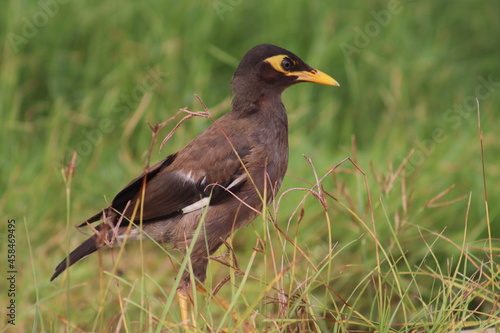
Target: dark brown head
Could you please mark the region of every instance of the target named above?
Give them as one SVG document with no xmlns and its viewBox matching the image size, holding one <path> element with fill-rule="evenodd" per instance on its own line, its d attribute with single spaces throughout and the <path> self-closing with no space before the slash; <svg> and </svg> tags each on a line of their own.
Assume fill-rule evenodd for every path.
<svg viewBox="0 0 500 333">
<path fill-rule="evenodd" d="M 233 93 L 239 98 L 245 96 L 245 99 L 254 99 L 262 95 L 279 94 L 288 87 L 296 83 L 303 82 L 311 82 L 329 85 L 340 86 L 335 80 L 326 74 L 309 66 L 297 56 L 291 52 L 282 48 L 268 44 L 262 44 L 256 46 L 247 52 L 240 63 L 235 73 L 232 81 Z"/>
</svg>

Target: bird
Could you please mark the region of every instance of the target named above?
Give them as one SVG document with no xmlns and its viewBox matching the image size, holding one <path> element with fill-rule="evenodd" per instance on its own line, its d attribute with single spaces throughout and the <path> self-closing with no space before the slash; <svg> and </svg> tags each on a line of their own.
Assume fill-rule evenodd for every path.
<svg viewBox="0 0 500 333">
<path fill-rule="evenodd" d="M 310 66 L 293 53 L 280 47 L 268 44 L 260 44 L 250 49 L 244 56 L 238 66 L 231 81 L 231 109 L 212 124 L 183 148 L 150 167 L 127 185 L 115 196 L 110 205 L 77 226 L 84 227 L 96 222 L 101 223 L 91 229 L 95 232 L 58 264 L 50 280 L 52 281 L 73 264 L 98 250 L 119 246 L 124 239 L 128 241 L 151 238 L 160 243 L 166 243 L 186 254 L 186 248 L 193 242 L 193 247 L 189 254 L 191 269 L 183 272 L 177 289 L 187 291 L 192 280 L 204 283 L 209 258 L 226 240 L 235 231 L 251 223 L 276 196 L 287 170 L 289 153 L 287 113 L 280 96 L 286 88 L 301 82 L 310 82 L 339 87 L 338 82 L 328 75 Z M 195 233 L 201 221 L 201 232 Z M 140 212 L 134 208 L 142 205 Z"/>
</svg>

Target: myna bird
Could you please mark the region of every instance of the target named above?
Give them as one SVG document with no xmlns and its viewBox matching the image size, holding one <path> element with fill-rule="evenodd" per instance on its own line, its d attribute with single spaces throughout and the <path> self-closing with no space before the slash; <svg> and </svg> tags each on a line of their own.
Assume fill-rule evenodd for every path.
<svg viewBox="0 0 500 333">
<path fill-rule="evenodd" d="M 191 265 L 195 278 L 201 282 L 205 281 L 208 259 L 234 231 L 251 223 L 267 204 L 272 201 L 279 189 L 287 169 L 288 159 L 288 125 L 286 111 L 281 99 L 282 92 L 291 85 L 301 82 L 311 82 L 335 86 L 339 85 L 333 78 L 311 67 L 294 54 L 282 48 L 267 44 L 262 44 L 254 47 L 244 56 L 232 79 L 232 109 L 213 124 L 181 150 L 172 154 L 153 166 L 122 189 L 113 200 L 111 205 L 82 223 L 79 227 L 101 221 L 94 229 L 95 234 L 80 245 L 56 267 L 51 281 L 76 262 L 99 249 L 119 245 L 125 237 L 129 240 L 148 239 L 147 235 L 160 243 L 167 243 L 185 253 L 201 220 L 202 225 L 190 256 Z M 187 292 L 190 281 L 190 273 L 186 269 L 179 284 L 179 290 Z M 142 213 L 133 207 L 143 205 Z"/>
</svg>

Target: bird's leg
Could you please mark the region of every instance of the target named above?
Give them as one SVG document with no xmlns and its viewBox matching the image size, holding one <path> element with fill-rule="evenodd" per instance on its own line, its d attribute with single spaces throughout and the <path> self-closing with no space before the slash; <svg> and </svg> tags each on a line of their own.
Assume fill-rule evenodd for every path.
<svg viewBox="0 0 500 333">
<path fill-rule="evenodd" d="M 226 301 L 216 294 L 209 293 L 206 289 L 203 284 L 206 278 L 206 270 L 208 263 L 208 258 L 201 259 L 197 258 L 197 260 L 192 259 L 193 265 L 192 264 L 194 276 L 196 277 L 195 282 L 196 289 L 199 293 L 208 298 L 216 305 L 224 311 L 227 312 L 230 306 Z M 238 316 L 234 308 L 231 312 L 232 319 L 236 322 L 238 321 Z M 183 276 L 183 280 L 186 284 L 190 282 L 189 275 L 185 275 L 187 276 Z M 219 246 L 215 247 L 218 248 Z"/>
<path fill-rule="evenodd" d="M 208 258 L 205 257 L 201 258 L 199 256 L 194 259 L 192 255 L 191 262 L 193 272 L 196 291 L 207 298 L 211 299 L 211 301 L 225 312 L 229 311 L 230 305 L 223 299 L 220 296 L 209 293 L 204 286 L 203 283 L 206 277 L 206 270 L 208 263 Z M 179 301 L 182 323 L 184 329 L 188 329 L 189 315 L 189 293 L 191 286 L 191 276 L 188 270 L 183 273 L 177 292 L 177 296 Z M 235 309 L 231 309 L 231 316 L 236 324 L 239 317 Z M 251 332 L 250 325 L 244 323 L 245 328 L 245 332 Z"/>
<path fill-rule="evenodd" d="M 176 291 L 180 309 L 181 314 L 182 326 L 185 330 L 189 330 L 189 284 L 185 284 L 183 280 Z M 197 291 L 202 295 L 210 299 L 218 306 L 224 311 L 226 311 L 229 309 L 229 305 L 227 302 L 217 295 L 213 295 L 209 294 L 205 287 L 197 281 L 195 283 Z M 237 317 L 236 313 L 233 309 L 232 316 L 234 321 L 237 322 Z"/>
<path fill-rule="evenodd" d="M 187 331 L 189 328 L 189 293 L 191 286 L 191 277 L 190 273 L 188 269 L 182 274 L 176 293 L 179 303 L 180 310 L 181 314 L 182 326 Z M 195 284 L 198 288 L 199 284 L 197 281 L 203 282 L 206 277 L 206 268 L 208 263 L 208 259 L 204 258 L 201 259 L 196 257 L 191 256 L 191 264 L 192 268 L 195 278 Z M 202 292 L 202 294 L 206 296 L 206 291 Z M 192 322 L 195 324 L 195 321 Z"/>
<path fill-rule="evenodd" d="M 181 286 L 180 284 L 176 291 L 180 309 L 181 315 L 182 325 L 184 329 L 188 330 L 188 322 L 189 318 L 188 311 L 188 286 L 181 282 Z"/>
<path fill-rule="evenodd" d="M 229 304 L 219 296 L 210 294 L 206 289 L 203 284 L 206 278 L 206 268 L 208 264 L 208 258 L 201 259 L 198 257 L 196 258 L 191 258 L 192 264 L 193 274 L 195 278 L 194 281 L 196 289 L 199 293 L 209 299 L 224 311 L 229 310 Z M 189 293 L 191 286 L 191 275 L 187 269 L 182 276 L 179 286 L 177 290 L 177 295 L 179 302 L 183 327 L 186 329 L 189 318 L 188 307 L 189 297 Z M 232 314 L 233 319 L 237 318 L 234 310 Z"/>
</svg>

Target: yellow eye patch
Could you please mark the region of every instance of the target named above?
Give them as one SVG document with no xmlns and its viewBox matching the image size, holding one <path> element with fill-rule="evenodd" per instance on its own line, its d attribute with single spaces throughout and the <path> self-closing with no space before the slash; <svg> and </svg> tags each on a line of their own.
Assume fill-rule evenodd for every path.
<svg viewBox="0 0 500 333">
<path fill-rule="evenodd" d="M 285 55 L 277 55 L 268 58 L 264 60 L 264 61 L 268 63 L 277 71 L 288 75 L 291 71 L 292 68 L 297 64 L 295 60 L 289 58 L 289 56 Z"/>
<path fill-rule="evenodd" d="M 276 55 L 265 59 L 264 61 L 268 63 L 277 71 L 287 76 L 296 76 L 296 82 L 312 82 L 322 84 L 335 86 L 339 86 L 338 82 L 326 74 L 320 71 L 315 69 L 305 70 L 297 70 L 295 66 L 299 63 L 298 62 L 286 55 Z"/>
</svg>

